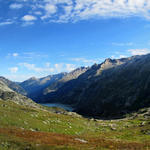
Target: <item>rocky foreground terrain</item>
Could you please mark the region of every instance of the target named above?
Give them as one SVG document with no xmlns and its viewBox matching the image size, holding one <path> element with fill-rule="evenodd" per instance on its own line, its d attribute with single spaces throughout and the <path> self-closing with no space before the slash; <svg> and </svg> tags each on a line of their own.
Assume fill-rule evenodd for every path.
<svg viewBox="0 0 150 150">
<path fill-rule="evenodd" d="M 42 109 L 33 105 L 23 105 L 22 102 L 17 103 L 13 100 L 9 99 L 0 99 L 0 149 L 5 150 L 92 150 L 108 150 L 112 149 L 117 150 L 145 150 L 150 149 L 150 109 L 148 108 L 141 109 L 135 113 L 129 114 L 123 119 L 109 120 L 104 120 L 89 118 L 85 118 L 81 116 L 71 112 L 67 112 L 64 110 L 56 108 L 52 108 L 42 107 Z"/>
</svg>

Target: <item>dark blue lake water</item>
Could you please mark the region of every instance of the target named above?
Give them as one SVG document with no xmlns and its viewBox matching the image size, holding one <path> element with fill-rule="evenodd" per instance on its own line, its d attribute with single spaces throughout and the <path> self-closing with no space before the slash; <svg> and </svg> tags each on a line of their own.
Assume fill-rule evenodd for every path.
<svg viewBox="0 0 150 150">
<path fill-rule="evenodd" d="M 71 106 L 57 103 L 45 103 L 47 104 L 42 104 L 40 105 L 51 107 L 55 107 L 62 108 L 68 111 L 73 111 L 73 108 Z"/>
</svg>

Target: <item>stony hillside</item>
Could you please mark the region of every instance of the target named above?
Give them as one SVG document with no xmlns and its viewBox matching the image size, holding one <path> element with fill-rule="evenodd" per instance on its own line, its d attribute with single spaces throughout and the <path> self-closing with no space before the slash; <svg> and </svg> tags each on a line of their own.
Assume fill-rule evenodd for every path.
<svg viewBox="0 0 150 150">
<path fill-rule="evenodd" d="M 37 104 L 33 102 L 33 101 L 22 95 L 14 91 L 7 86 L 4 82 L 0 81 L 0 100 L 8 101 L 12 101 L 18 104 L 26 106 L 37 107 Z"/>
<path fill-rule="evenodd" d="M 1 76 L 0 77 L 0 81 L 1 81 L 6 84 L 9 88 L 23 95 L 27 95 L 27 93 L 21 86 L 16 83 L 9 80 Z"/>
<path fill-rule="evenodd" d="M 56 113 L 42 109 L 39 109 L 23 105 L 19 105 L 10 101 L 4 101 L 0 100 L 0 150 L 146 150 L 150 149 L 150 109 L 143 109 L 136 113 L 128 115 L 129 116 L 123 119 L 113 120 L 100 120 L 91 118 L 84 118 L 71 112 L 66 114 L 59 111 Z"/>
</svg>

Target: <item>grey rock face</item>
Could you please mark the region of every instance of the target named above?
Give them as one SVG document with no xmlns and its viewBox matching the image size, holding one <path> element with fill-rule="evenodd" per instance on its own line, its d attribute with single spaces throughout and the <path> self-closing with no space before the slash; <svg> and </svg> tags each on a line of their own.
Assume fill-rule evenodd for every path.
<svg viewBox="0 0 150 150">
<path fill-rule="evenodd" d="M 0 77 L 0 81 L 1 81 L 6 84 L 9 88 L 23 95 L 27 95 L 26 91 L 19 85 L 18 84 L 7 79 L 1 76 Z"/>
<path fill-rule="evenodd" d="M 36 104 L 31 100 L 24 96 L 18 93 L 17 93 L 8 87 L 4 82 L 0 81 L 0 98 L 1 100 L 5 100 L 5 101 L 7 100 L 12 101 L 18 104 L 22 105 L 26 105 L 32 107 L 37 107 L 37 104 Z"/>
</svg>

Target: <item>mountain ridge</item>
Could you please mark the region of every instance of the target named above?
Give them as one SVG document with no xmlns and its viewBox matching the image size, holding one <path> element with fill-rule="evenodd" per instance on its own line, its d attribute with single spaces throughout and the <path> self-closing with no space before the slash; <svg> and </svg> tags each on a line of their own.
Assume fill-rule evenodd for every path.
<svg viewBox="0 0 150 150">
<path fill-rule="evenodd" d="M 96 116 L 121 116 L 131 111 L 135 111 L 143 107 L 147 107 L 149 101 L 149 97 L 147 93 L 148 93 L 150 84 L 148 78 L 150 74 L 148 69 L 150 65 L 150 55 L 137 56 L 133 56 L 128 58 L 114 59 L 106 59 L 103 63 L 99 64 L 95 64 L 89 68 L 75 79 L 69 81 L 63 84 L 60 88 L 53 92 L 45 96 L 41 102 L 50 103 L 55 102 L 72 105 L 75 109 L 75 111 L 83 115 Z M 144 97 L 142 98 L 139 97 Z"/>
<path fill-rule="evenodd" d="M 38 79 L 33 77 L 27 80 L 20 84 L 24 89 L 23 84 L 27 83 L 26 89 L 30 90 L 30 88 L 35 91 L 28 93 L 28 97 L 39 103 L 60 103 L 74 106 L 74 111 L 83 115 L 94 116 L 122 116 L 127 113 L 137 110 L 144 107 L 149 107 L 150 96 L 149 96 L 148 92 L 150 89 L 150 73 L 149 69 L 150 65 L 150 54 L 146 54 L 148 55 L 134 56 L 126 58 L 116 59 L 111 59 L 109 58 L 100 64 L 95 64 L 90 67 L 82 67 L 75 70 L 69 73 L 62 73 L 45 77 Z"/>
</svg>

